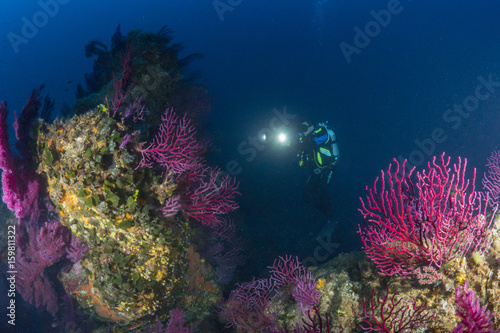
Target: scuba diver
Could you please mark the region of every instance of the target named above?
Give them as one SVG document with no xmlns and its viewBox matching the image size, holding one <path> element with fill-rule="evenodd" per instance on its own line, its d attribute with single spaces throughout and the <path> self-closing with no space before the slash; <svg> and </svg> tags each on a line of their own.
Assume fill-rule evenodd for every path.
<svg viewBox="0 0 500 333">
<path fill-rule="evenodd" d="M 277 140 L 280 145 L 290 147 L 298 151 L 299 166 L 308 170 L 310 174 L 305 186 L 303 194 L 304 201 L 321 211 L 325 216 L 329 224 L 332 219 L 332 203 L 328 191 L 328 187 L 333 177 L 334 169 L 339 157 L 339 151 L 335 134 L 332 129 L 328 126 L 328 122 L 315 124 L 310 120 L 304 120 L 299 126 L 297 135 L 290 137 L 286 134 L 286 130 L 281 130 L 277 132 Z M 265 133 L 260 140 L 264 141 L 268 141 Z"/>
<path fill-rule="evenodd" d="M 300 124 L 299 133 L 295 142 L 290 142 L 291 147 L 298 150 L 299 166 L 308 170 L 310 174 L 305 186 L 303 194 L 304 201 L 321 211 L 325 216 L 329 223 L 331 223 L 333 216 L 331 199 L 328 191 L 328 187 L 331 182 L 333 175 L 335 166 L 339 158 L 339 151 L 335 134 L 332 129 L 328 126 L 328 122 L 315 124 L 310 120 L 305 120 Z"/>
<path fill-rule="evenodd" d="M 290 137 L 286 132 L 289 131 L 285 128 L 277 129 L 272 133 L 264 133 L 261 138 L 261 142 L 273 141 L 282 146 L 290 147 L 298 152 L 299 166 L 308 170 L 309 174 L 303 193 L 303 200 L 320 211 L 325 215 L 327 222 L 317 237 L 334 234 L 335 224 L 333 220 L 333 209 L 331 200 L 328 191 L 328 187 L 332 180 L 335 166 L 339 158 L 339 151 L 334 131 L 329 127 L 328 122 L 315 124 L 310 120 L 304 120 L 299 126 L 295 132 L 296 134 Z M 275 134 L 277 141 L 274 141 Z"/>
</svg>

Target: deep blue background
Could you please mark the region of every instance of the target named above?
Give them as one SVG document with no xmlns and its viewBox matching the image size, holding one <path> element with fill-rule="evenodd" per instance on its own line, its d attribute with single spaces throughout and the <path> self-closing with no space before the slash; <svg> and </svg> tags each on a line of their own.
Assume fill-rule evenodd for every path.
<svg viewBox="0 0 500 333">
<path fill-rule="evenodd" d="M 353 44 L 355 26 L 363 29 L 373 18 L 369 13 L 387 8 L 388 0 L 354 1 L 245 0 L 224 14 L 221 21 L 211 1 L 178 0 L 174 1 L 91 0 L 83 1 L 72 0 L 60 7 L 58 12 L 16 53 L 7 37 L 10 32 L 20 35 L 24 16 L 29 20 L 42 9 L 37 1 L 3 1 L 1 5 L 0 43 L 0 99 L 7 100 L 11 111 L 20 110 L 32 88 L 45 82 L 47 92 L 56 99 L 58 107 L 64 102 L 73 103 L 76 84 L 83 83 L 83 74 L 91 71 L 92 60 L 84 57 L 84 45 L 92 39 L 99 39 L 108 44 L 117 24 L 121 24 L 123 34 L 136 27 L 157 32 L 165 23 L 171 27 L 176 41 L 185 44 L 185 54 L 200 52 L 205 56 L 191 67 L 202 72 L 199 83 L 206 85 L 215 100 L 209 122 L 217 152 L 210 157 L 224 169 L 230 160 L 238 160 L 243 171 L 238 175 L 242 192 L 240 217 L 253 254 L 252 268 L 256 275 L 279 254 L 298 254 L 303 258 L 309 256 L 316 245 L 307 234 L 317 234 L 324 222 L 320 214 L 302 202 L 301 194 L 307 175 L 297 167 L 293 152 L 267 147 L 250 163 L 238 151 L 238 145 L 267 125 L 273 116 L 272 110 L 287 107 L 288 112 L 320 121 L 329 120 L 337 135 L 341 156 L 331 192 L 344 241 L 341 250 L 359 249 L 359 237 L 355 232 L 361 217 L 357 210 L 363 190 L 397 156 L 407 157 L 418 148 L 413 141 L 428 139 L 434 128 L 442 128 L 447 137 L 446 141 L 435 146 L 434 155 L 445 151 L 455 159 L 459 156 L 468 157 L 470 166 L 478 167 L 478 179 L 491 150 L 498 149 L 500 90 L 491 96 L 455 130 L 442 120 L 445 111 L 474 93 L 478 76 L 500 78 L 500 2 L 493 0 L 473 1 L 400 1 L 401 10 L 359 54 L 353 54 L 351 64 L 346 61 L 339 46 L 341 42 Z"/>
</svg>

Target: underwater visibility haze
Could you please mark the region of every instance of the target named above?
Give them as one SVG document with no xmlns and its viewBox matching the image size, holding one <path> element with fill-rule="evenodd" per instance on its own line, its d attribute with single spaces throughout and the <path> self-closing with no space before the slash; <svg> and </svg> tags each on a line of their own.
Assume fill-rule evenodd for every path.
<svg viewBox="0 0 500 333">
<path fill-rule="evenodd" d="M 2 3 L 0 70 L 0 170 L 2 178 L 0 212 L 0 332 L 500 332 L 500 130 L 500 5 L 497 1 L 333 0 L 116 1 L 39 0 Z"/>
</svg>

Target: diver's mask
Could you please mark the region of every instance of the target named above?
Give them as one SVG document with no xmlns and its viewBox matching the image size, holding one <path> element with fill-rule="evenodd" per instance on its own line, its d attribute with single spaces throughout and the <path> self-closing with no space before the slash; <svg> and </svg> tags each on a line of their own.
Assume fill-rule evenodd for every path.
<svg viewBox="0 0 500 333">
<path fill-rule="evenodd" d="M 309 121 L 305 121 L 300 124 L 300 132 L 305 136 L 306 136 L 312 132 L 314 128 L 314 125 Z"/>
</svg>

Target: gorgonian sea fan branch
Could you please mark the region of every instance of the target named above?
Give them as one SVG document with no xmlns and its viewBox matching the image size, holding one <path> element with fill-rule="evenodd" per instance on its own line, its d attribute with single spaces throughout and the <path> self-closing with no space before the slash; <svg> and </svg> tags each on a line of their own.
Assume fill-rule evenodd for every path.
<svg viewBox="0 0 500 333">
<path fill-rule="evenodd" d="M 260 279 L 238 284 L 237 288 L 231 292 L 227 300 L 224 304 L 220 313 L 220 317 L 227 323 L 228 327 L 236 327 L 240 330 L 246 332 L 255 332 L 271 328 L 276 326 L 276 318 L 265 311 L 268 303 L 275 293 L 275 285 L 272 279 Z"/>
<path fill-rule="evenodd" d="M 465 177 L 467 161 L 459 158 L 458 163 L 453 165 L 453 171 L 449 166 L 451 160 L 442 154 L 439 162 L 434 156 L 432 163 L 428 163 L 428 169 L 416 173 L 416 181 L 412 179 L 413 167 L 406 177 L 405 160 L 401 167 L 396 159 L 396 172 L 392 172 L 391 167 L 374 181 L 373 189 L 366 188 L 366 205 L 362 197 L 360 210 L 365 222 L 363 227 L 359 226 L 364 251 L 376 264 L 382 275 L 409 275 L 421 265 L 439 267 L 452 260 L 474 251 L 484 253 L 491 243 L 490 228 L 497 206 L 488 205 L 488 196 L 475 191 L 475 169 L 471 181 Z M 488 208 L 492 208 L 493 213 L 487 217 Z M 381 189 L 377 188 L 379 181 Z"/>
<path fill-rule="evenodd" d="M 456 315 L 461 318 L 461 322 L 455 327 L 452 333 L 498 333 L 500 331 L 492 329 L 493 325 L 492 320 L 495 314 L 487 310 L 487 306 L 481 307 L 480 301 L 473 290 L 468 288 L 468 281 L 465 281 L 463 288 L 457 287 L 455 293 L 455 302 L 457 306 L 456 311 Z"/>
<path fill-rule="evenodd" d="M 500 152 L 494 150 L 491 155 L 488 159 L 488 163 L 486 165 L 488 168 L 488 173 L 484 175 L 482 182 L 483 186 L 490 195 L 491 204 L 495 204 L 499 202 L 500 194 Z"/>
<path fill-rule="evenodd" d="M 29 167 L 31 160 L 30 152 L 28 148 L 29 135 L 23 132 L 29 131 L 29 124 L 36 115 L 40 104 L 39 99 L 39 90 L 34 90 L 22 111 L 21 116 L 15 123 L 17 141 L 16 146 L 23 156 L 22 160 L 11 151 L 8 139 L 9 138 L 8 131 L 7 116 L 8 112 L 6 104 L 2 101 L 0 104 L 0 167 L 3 171 L 2 178 L 3 200 L 9 209 L 14 212 L 17 218 L 25 218 L 37 211 L 37 206 L 39 187 L 39 183 L 35 173 Z"/>
<path fill-rule="evenodd" d="M 181 205 L 184 212 L 191 217 L 205 225 L 211 226 L 220 225 L 219 216 L 230 212 L 240 207 L 236 201 L 236 196 L 241 194 L 237 190 L 239 184 L 236 179 L 228 175 L 223 176 L 219 168 L 203 167 L 200 178 L 192 182 L 187 190 L 181 197 Z"/>
<path fill-rule="evenodd" d="M 417 328 L 421 327 L 427 322 L 434 318 L 426 309 L 424 305 L 417 305 L 417 300 L 415 299 L 407 302 L 405 298 L 397 298 L 398 292 L 389 297 L 389 288 L 387 288 L 385 294 L 381 294 L 379 297 L 375 297 L 375 290 L 372 291 L 370 302 L 368 304 L 363 297 L 362 301 L 364 305 L 359 308 L 364 312 L 361 314 L 355 313 L 362 322 L 360 325 L 364 332 L 391 332 L 395 333 L 413 331 Z"/>
<path fill-rule="evenodd" d="M 166 172 L 172 172 L 178 174 L 191 170 L 197 167 L 201 160 L 200 156 L 204 153 L 206 146 L 195 139 L 196 132 L 195 128 L 185 114 L 181 119 L 175 114 L 172 108 L 168 108 L 165 112 L 161 119 L 162 120 L 159 129 L 152 142 L 144 149 L 138 148 L 137 151 L 141 153 L 142 158 L 137 167 L 151 167 L 156 163 L 166 168 Z"/>
</svg>

